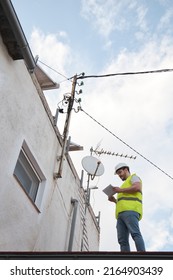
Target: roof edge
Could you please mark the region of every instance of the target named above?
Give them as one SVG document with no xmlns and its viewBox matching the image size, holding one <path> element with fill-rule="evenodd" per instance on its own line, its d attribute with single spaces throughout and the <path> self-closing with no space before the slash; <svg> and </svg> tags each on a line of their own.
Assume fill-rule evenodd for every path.
<svg viewBox="0 0 173 280">
<path fill-rule="evenodd" d="M 22 28 L 16 13 L 14 8 L 11 2 L 11 0 L 0 0 L 0 3 L 8 21 L 11 29 L 18 44 L 24 59 L 29 72 L 33 72 L 36 66 L 36 63 L 31 51 L 28 43 Z"/>
</svg>

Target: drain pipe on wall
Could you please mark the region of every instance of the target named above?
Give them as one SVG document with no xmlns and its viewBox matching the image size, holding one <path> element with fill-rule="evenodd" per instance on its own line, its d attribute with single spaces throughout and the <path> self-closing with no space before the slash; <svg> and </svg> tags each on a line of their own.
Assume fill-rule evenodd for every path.
<svg viewBox="0 0 173 280">
<path fill-rule="evenodd" d="M 75 228 L 77 215 L 78 205 L 78 201 L 77 199 L 73 199 L 72 197 L 71 202 L 73 205 L 73 213 L 71 225 L 70 236 L 69 240 L 68 251 L 72 251 L 74 238 Z"/>
</svg>

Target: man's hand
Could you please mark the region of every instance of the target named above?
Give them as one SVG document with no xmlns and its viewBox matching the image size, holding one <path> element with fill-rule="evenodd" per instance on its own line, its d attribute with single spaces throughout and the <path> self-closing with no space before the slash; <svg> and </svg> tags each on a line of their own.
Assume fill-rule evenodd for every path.
<svg viewBox="0 0 173 280">
<path fill-rule="evenodd" d="M 114 194 L 122 192 L 122 189 L 118 187 L 113 187 L 113 191 L 116 193 Z"/>
<path fill-rule="evenodd" d="M 108 197 L 108 199 L 111 203 L 112 202 L 116 203 L 117 201 L 114 196 L 110 196 L 112 197 Z"/>
<path fill-rule="evenodd" d="M 125 188 L 113 187 L 114 194 L 119 193 L 127 193 L 131 194 L 136 192 L 140 192 L 142 191 L 142 187 L 140 182 L 135 182 L 137 183 L 133 183 L 132 186 L 128 187 L 129 188 Z"/>
</svg>

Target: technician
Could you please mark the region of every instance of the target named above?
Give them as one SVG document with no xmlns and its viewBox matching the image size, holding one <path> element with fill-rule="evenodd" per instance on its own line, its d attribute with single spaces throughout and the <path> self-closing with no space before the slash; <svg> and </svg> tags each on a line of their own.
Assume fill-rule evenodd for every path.
<svg viewBox="0 0 173 280">
<path fill-rule="evenodd" d="M 119 163 L 115 168 L 115 174 L 117 174 L 124 183 L 119 187 L 113 187 L 114 194 L 118 194 L 117 195 L 116 199 L 113 194 L 108 200 L 115 203 L 116 205 L 117 230 L 118 243 L 120 244 L 121 251 L 130 251 L 129 238 L 130 234 L 135 243 L 136 249 L 138 251 L 145 251 L 145 246 L 144 242 L 139 226 L 139 221 L 142 217 L 142 182 L 140 178 L 135 174 L 130 175 L 130 170 L 128 165 L 124 163 Z"/>
</svg>

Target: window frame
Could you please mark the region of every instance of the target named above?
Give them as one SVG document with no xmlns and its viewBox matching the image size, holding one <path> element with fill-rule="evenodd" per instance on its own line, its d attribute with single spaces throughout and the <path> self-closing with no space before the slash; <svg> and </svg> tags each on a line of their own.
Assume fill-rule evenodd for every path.
<svg viewBox="0 0 173 280">
<path fill-rule="evenodd" d="M 46 178 L 40 168 L 36 160 L 28 146 L 25 140 L 24 140 L 18 156 L 16 164 L 14 170 L 13 175 L 17 181 L 24 191 L 25 193 L 32 203 L 37 209 L 40 213 L 39 207 L 40 208 L 43 195 L 45 187 Z M 17 174 L 16 170 L 18 163 L 22 168 L 27 178 L 32 181 L 29 191 L 27 191 L 27 187 L 22 184 L 22 181 Z M 38 184 L 35 189 L 34 185 L 36 181 Z"/>
</svg>

